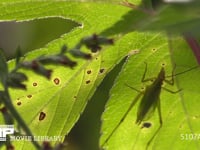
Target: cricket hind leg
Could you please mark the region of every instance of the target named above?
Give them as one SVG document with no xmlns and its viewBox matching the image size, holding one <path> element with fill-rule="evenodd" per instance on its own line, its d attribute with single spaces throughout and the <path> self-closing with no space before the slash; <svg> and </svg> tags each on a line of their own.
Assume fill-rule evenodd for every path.
<svg viewBox="0 0 200 150">
<path fill-rule="evenodd" d="M 119 122 L 115 127 L 110 134 L 106 139 L 101 146 L 102 149 L 106 143 L 107 143 L 114 133 L 118 128 L 124 120 L 128 114 L 135 104 L 139 99 L 143 93 L 140 92 L 137 96 L 132 102 L 128 109 L 123 116 Z"/>
<path fill-rule="evenodd" d="M 158 108 L 159 122 L 160 124 L 158 128 L 154 134 L 148 142 L 146 148 L 146 150 L 147 150 L 149 146 L 157 134 L 161 128 L 163 123 L 162 118 L 161 109 L 160 102 L 160 98 L 158 101 L 157 109 Z M 162 87 L 163 89 L 173 94 L 175 94 L 181 91 L 183 89 L 180 89 L 176 91 L 172 91 L 166 88 Z"/>
<path fill-rule="evenodd" d="M 174 79 L 175 73 L 174 75 L 175 71 L 176 65 L 175 65 L 172 71 L 171 77 L 173 78 L 171 80 L 167 80 L 165 79 L 164 81 L 169 84 L 172 85 L 174 85 Z M 164 90 L 173 94 L 175 94 L 183 90 L 181 89 L 176 90 L 178 91 L 173 91 L 164 87 L 161 88 L 164 89 Z M 169 77 L 171 76 L 166 76 Z"/>
<path fill-rule="evenodd" d="M 125 84 L 126 86 L 133 90 L 138 91 L 136 92 L 141 93 L 141 91 L 128 85 L 129 84 Z"/>
<path fill-rule="evenodd" d="M 181 89 L 176 90 L 178 91 L 173 91 L 164 87 L 161 88 L 164 89 L 164 90 L 173 94 L 179 93 L 179 92 L 183 90 Z"/>
<path fill-rule="evenodd" d="M 162 119 L 161 108 L 160 104 L 160 100 L 159 98 L 157 107 L 158 109 L 159 123 L 160 124 L 158 128 L 151 138 L 147 143 L 146 148 L 146 150 L 148 150 L 148 148 L 153 140 L 154 140 L 155 136 L 157 135 L 161 128 L 163 123 Z"/>
</svg>

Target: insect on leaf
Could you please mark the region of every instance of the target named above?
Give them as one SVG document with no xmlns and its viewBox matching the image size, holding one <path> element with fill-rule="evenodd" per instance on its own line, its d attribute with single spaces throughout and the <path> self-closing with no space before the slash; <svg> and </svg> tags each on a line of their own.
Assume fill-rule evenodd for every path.
<svg viewBox="0 0 200 150">
<path fill-rule="evenodd" d="M 173 69 L 172 59 L 176 65 L 176 74 L 197 65 L 194 58 L 190 51 L 188 51 L 188 47 L 184 41 L 180 39 L 174 39 L 172 54 L 171 59 L 168 50 L 167 39 L 159 36 L 152 39 L 148 38 L 150 40 L 143 44 L 146 46 L 140 47 L 141 51 L 139 54 L 131 56 L 127 61 L 116 81 L 115 85 L 110 92 L 110 98 L 106 106 L 102 119 L 103 123 L 102 128 L 102 133 L 100 145 L 107 149 L 124 150 L 132 150 L 134 149 L 141 150 L 145 149 L 147 143 L 155 133 L 159 126 L 159 119 L 157 112 L 139 126 L 135 123 L 137 115 L 138 107 L 139 103 L 135 104 L 123 121 L 122 118 L 128 109 L 132 101 L 137 98 L 138 92 L 135 91 L 126 86 L 125 83 L 137 89 L 143 88 L 145 86 L 152 84 L 152 82 L 142 83 L 141 80 L 144 70 L 144 62 L 148 62 L 147 77 L 155 77 L 158 73 L 162 65 L 164 65 L 167 76 L 170 76 Z M 179 88 L 183 90 L 177 94 L 172 94 L 164 90 L 161 91 L 160 99 L 162 115 L 163 125 L 162 127 L 155 137 L 148 149 L 169 149 L 175 145 L 175 147 L 181 149 L 188 144 L 185 135 L 187 133 L 198 133 L 199 129 L 197 128 L 199 120 L 197 111 L 191 109 L 196 107 L 195 103 L 196 103 L 199 96 L 198 92 L 199 88 L 195 85 L 193 85 L 193 91 L 190 87 L 194 80 L 199 84 L 199 80 L 197 77 L 199 73 L 198 69 L 196 69 L 175 77 L 175 85 L 172 87 L 164 83 L 164 87 L 176 92 Z M 105 142 L 108 137 L 119 123 L 121 120 L 122 122 L 106 143 Z M 196 149 L 196 141 L 194 141 L 188 145 Z M 150 128 L 145 128 L 143 123 L 147 122 L 151 124 Z M 181 139 L 181 134 L 184 134 L 185 140 Z M 189 120 L 185 119 L 189 117 Z M 190 98 L 188 97 L 190 93 Z M 192 100 L 188 100 L 192 98 Z M 117 92 L 122 91 L 124 92 Z"/>
</svg>

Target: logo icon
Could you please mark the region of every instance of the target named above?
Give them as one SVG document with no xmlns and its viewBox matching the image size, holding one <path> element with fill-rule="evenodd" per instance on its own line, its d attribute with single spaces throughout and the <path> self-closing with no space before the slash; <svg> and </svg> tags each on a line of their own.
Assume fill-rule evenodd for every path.
<svg viewBox="0 0 200 150">
<path fill-rule="evenodd" d="M 6 136 L 10 134 L 14 134 L 14 125 L 0 125 L 0 141 L 6 141 Z"/>
</svg>

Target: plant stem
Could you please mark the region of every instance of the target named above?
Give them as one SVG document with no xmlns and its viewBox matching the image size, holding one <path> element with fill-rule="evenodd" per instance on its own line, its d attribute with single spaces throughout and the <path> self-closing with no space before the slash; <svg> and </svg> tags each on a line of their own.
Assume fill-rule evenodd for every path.
<svg viewBox="0 0 200 150">
<path fill-rule="evenodd" d="M 195 37 L 191 36 L 193 35 L 185 34 L 184 36 L 185 40 L 192 50 L 194 55 L 195 55 L 196 59 L 198 63 L 199 65 L 200 63 L 200 46 L 198 42 Z"/>
</svg>

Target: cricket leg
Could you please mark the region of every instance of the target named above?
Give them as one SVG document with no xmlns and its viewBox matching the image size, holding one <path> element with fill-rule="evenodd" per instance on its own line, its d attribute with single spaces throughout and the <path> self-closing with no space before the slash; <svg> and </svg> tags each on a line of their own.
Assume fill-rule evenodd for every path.
<svg viewBox="0 0 200 150">
<path fill-rule="evenodd" d="M 130 86 L 127 84 L 125 84 L 126 86 L 138 92 L 139 93 L 141 93 L 141 91 L 136 89 L 137 88 L 134 88 Z"/>
<path fill-rule="evenodd" d="M 163 123 L 162 120 L 161 109 L 160 102 L 160 98 L 158 101 L 157 109 L 158 108 L 159 122 L 160 124 L 158 128 L 151 138 L 148 142 L 146 146 L 146 150 L 147 150 L 149 146 L 157 134 L 161 128 Z"/>
<path fill-rule="evenodd" d="M 182 89 L 176 90 L 178 91 L 173 91 L 164 87 L 162 87 L 164 90 L 173 94 L 175 94 L 181 91 L 182 91 Z"/>
<path fill-rule="evenodd" d="M 175 71 L 176 65 L 174 65 L 171 76 L 173 78 L 171 80 L 167 80 L 165 79 L 164 81 L 169 84 L 172 85 L 174 85 L 174 81 Z"/>
<path fill-rule="evenodd" d="M 145 70 L 141 80 L 142 82 L 146 82 L 152 80 L 156 79 L 154 78 L 156 77 L 145 79 L 145 78 L 147 70 L 147 63 L 145 62 L 144 61 L 145 65 Z"/>
<path fill-rule="evenodd" d="M 121 124 L 124 120 L 130 111 L 141 96 L 143 93 L 140 92 L 137 96 L 133 101 L 126 112 L 125 113 L 119 122 L 115 127 L 113 130 L 104 142 L 101 146 L 103 149 L 103 146 L 107 143 L 114 133 L 115 131 L 116 133 L 116 131 Z"/>
</svg>

